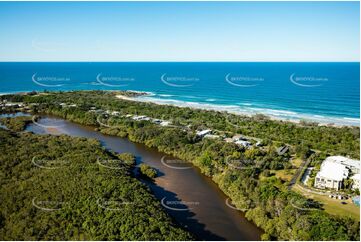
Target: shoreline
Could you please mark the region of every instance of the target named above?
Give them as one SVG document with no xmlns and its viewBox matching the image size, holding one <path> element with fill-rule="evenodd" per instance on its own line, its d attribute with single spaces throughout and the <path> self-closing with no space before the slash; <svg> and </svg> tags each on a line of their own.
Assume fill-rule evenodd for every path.
<svg viewBox="0 0 361 242">
<path fill-rule="evenodd" d="M 115 97 L 123 100 L 148 103 L 152 103 L 158 105 L 166 105 L 183 108 L 190 108 L 194 110 L 203 110 L 221 112 L 242 116 L 253 117 L 256 115 L 263 115 L 273 121 L 288 122 L 296 124 L 301 124 L 302 121 L 317 123 L 318 126 L 335 127 L 339 128 L 344 127 L 360 127 L 360 118 L 342 117 L 336 117 L 307 114 L 303 117 L 299 113 L 292 111 L 284 110 L 253 108 L 248 109 L 248 110 L 237 105 L 226 105 L 210 103 L 201 103 L 194 101 L 185 101 L 174 99 L 165 99 L 154 97 L 155 95 L 162 96 L 164 94 L 157 94 L 153 92 L 132 90 L 68 90 L 66 91 L 48 91 L 51 92 L 63 92 L 86 91 L 98 91 L 111 92 L 115 93 Z M 15 92 L 0 93 L 0 96 L 9 95 L 25 95 L 34 91 L 15 91 Z M 297 115 L 301 117 L 286 118 L 287 115 Z M 118 94 L 119 92 L 124 93 L 128 93 L 131 95 L 127 96 L 122 94 Z M 43 91 L 35 91 L 39 94 L 46 93 Z M 169 97 L 173 95 L 168 95 L 165 97 Z M 271 111 L 275 114 L 270 114 Z"/>
<path fill-rule="evenodd" d="M 360 127 L 360 119 L 344 117 L 336 118 L 334 119 L 340 119 L 332 122 L 325 121 L 333 117 L 324 117 L 317 119 L 312 117 L 298 118 L 300 119 L 294 118 L 282 118 L 275 115 L 271 115 L 267 113 L 261 112 L 255 112 L 251 113 L 250 111 L 242 110 L 241 106 L 231 105 L 221 105 L 204 103 L 185 101 L 170 99 L 153 98 L 156 94 L 147 92 L 146 94 L 141 95 L 134 97 L 125 96 L 125 95 L 116 94 L 116 97 L 123 100 L 131 101 L 148 103 L 152 103 L 158 105 L 167 105 L 177 107 L 186 108 L 190 108 L 194 110 L 204 110 L 220 112 L 224 112 L 228 113 L 242 116 L 253 117 L 258 114 L 264 115 L 271 120 L 276 121 L 289 122 L 297 124 L 301 124 L 301 121 L 312 122 L 318 123 L 318 126 L 337 127 Z M 272 110 L 281 113 L 285 114 L 289 113 L 296 114 L 298 113 L 292 111 L 276 110 Z M 326 120 L 321 120 L 323 118 Z"/>
</svg>

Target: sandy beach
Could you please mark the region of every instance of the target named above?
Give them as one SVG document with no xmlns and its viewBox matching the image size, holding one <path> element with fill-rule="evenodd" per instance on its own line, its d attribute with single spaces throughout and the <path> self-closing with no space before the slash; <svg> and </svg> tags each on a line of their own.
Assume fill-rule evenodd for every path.
<svg viewBox="0 0 361 242">
<path fill-rule="evenodd" d="M 245 111 L 241 111 L 238 106 L 234 105 L 235 106 L 225 106 L 212 104 L 208 104 L 193 102 L 184 102 L 184 101 L 161 99 L 151 98 L 154 94 L 149 93 L 148 95 L 142 95 L 135 97 L 131 97 L 123 95 L 116 95 L 116 97 L 123 100 L 140 102 L 151 103 L 159 105 L 168 105 L 178 107 L 186 108 L 190 108 L 196 110 L 206 110 L 220 112 L 225 112 L 237 115 L 251 117 L 260 114 L 267 116 L 270 119 L 276 121 L 290 122 L 292 123 L 299 124 L 303 121 L 312 122 L 316 122 L 320 126 L 331 126 L 335 127 L 356 126 L 360 125 L 354 125 L 355 121 L 354 119 L 346 120 L 348 119 L 340 120 L 335 120 L 335 122 L 331 122 L 323 121 L 319 119 L 288 119 L 270 115 L 261 112 L 257 113 L 252 113 Z M 281 110 L 277 112 L 282 112 Z"/>
</svg>

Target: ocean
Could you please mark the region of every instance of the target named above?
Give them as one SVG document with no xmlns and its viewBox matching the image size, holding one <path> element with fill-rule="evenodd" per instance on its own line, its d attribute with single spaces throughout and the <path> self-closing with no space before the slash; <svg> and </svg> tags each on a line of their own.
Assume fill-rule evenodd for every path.
<svg viewBox="0 0 361 242">
<path fill-rule="evenodd" d="M 360 63 L 342 63 L 328 62 L 324 63 L 306 62 L 272 62 L 267 63 L 257 62 L 127 62 L 45 62 L 0 62 L 0 94 L 29 91 L 106 90 L 129 90 L 150 92 L 147 96 L 138 97 L 139 101 L 149 101 L 162 104 L 168 104 L 225 111 L 242 114 L 254 114 L 261 113 L 278 119 L 295 121 L 300 120 L 307 120 L 322 123 L 332 123 L 342 125 L 352 125 L 359 126 L 360 118 Z"/>
</svg>

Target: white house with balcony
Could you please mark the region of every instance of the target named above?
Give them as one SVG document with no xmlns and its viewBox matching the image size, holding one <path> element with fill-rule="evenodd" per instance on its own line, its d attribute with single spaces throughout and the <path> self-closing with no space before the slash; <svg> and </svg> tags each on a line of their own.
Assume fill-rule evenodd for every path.
<svg viewBox="0 0 361 242">
<path fill-rule="evenodd" d="M 338 190 L 342 188 L 343 184 L 343 180 L 349 178 L 349 176 L 353 180 L 353 184 L 352 189 L 356 189 L 356 187 L 359 187 L 360 171 L 360 161 L 341 156 L 330 156 L 325 159 L 322 164 L 320 170 L 317 174 L 315 180 L 314 186 L 318 188 L 327 189 L 333 189 Z"/>
<path fill-rule="evenodd" d="M 314 186 L 318 188 L 325 189 L 332 189 L 339 190 L 341 189 L 343 184 L 343 180 L 347 178 L 349 174 L 349 170 L 342 164 L 337 163 L 330 161 L 326 160 L 322 163 L 320 171 L 317 174 L 315 178 L 315 182 Z"/>
</svg>

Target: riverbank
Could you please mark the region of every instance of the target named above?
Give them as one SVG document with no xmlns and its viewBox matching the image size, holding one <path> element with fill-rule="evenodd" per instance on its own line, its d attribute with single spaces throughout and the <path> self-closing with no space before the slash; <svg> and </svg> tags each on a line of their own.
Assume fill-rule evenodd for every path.
<svg viewBox="0 0 361 242">
<path fill-rule="evenodd" d="M 213 181 L 200 173 L 199 169 L 195 167 L 190 163 L 176 158 L 139 143 L 134 143 L 125 138 L 105 134 L 98 131 L 94 131 L 95 127 L 81 125 L 60 119 L 54 116 L 43 116 L 39 121 L 28 126 L 27 131 L 33 132 L 39 134 L 51 134 L 56 135 L 63 134 L 71 136 L 89 138 L 98 140 L 102 143 L 104 148 L 118 153 L 129 152 L 133 154 L 137 157 L 137 164 L 145 163 L 153 167 L 157 170 L 159 176 L 154 179 L 155 183 L 145 181 L 165 209 L 175 220 L 178 224 L 192 233 L 200 240 L 259 240 L 261 235 L 262 231 L 244 217 L 244 214 L 234 208 L 228 207 L 226 203 L 227 198 L 219 189 Z M 58 126 L 56 134 L 46 127 L 53 127 Z"/>
</svg>

